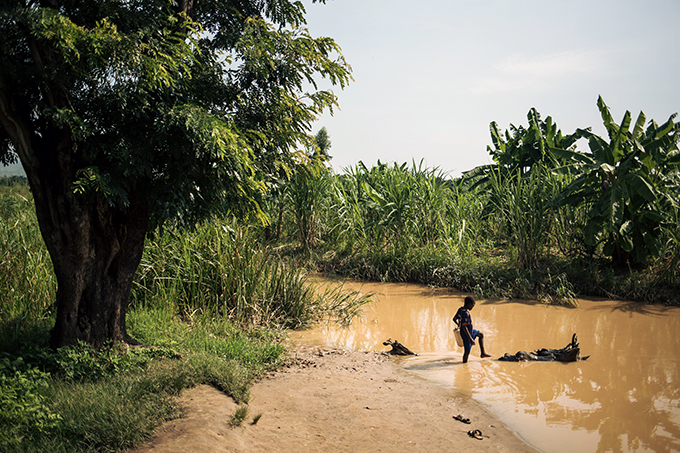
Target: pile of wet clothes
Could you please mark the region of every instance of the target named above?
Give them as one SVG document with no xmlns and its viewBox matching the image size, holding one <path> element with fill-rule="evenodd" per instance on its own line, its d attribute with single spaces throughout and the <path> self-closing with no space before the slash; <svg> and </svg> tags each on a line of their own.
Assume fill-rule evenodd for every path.
<svg viewBox="0 0 680 453">
<path fill-rule="evenodd" d="M 568 345 L 561 349 L 550 349 L 544 348 L 536 350 L 532 352 L 520 351 L 513 355 L 507 353 L 497 360 L 502 361 L 517 362 L 524 361 L 547 361 L 570 362 L 574 362 L 580 360 L 586 360 L 590 356 L 580 357 L 580 348 L 578 343 L 576 334 L 574 333 L 571 341 Z"/>
</svg>

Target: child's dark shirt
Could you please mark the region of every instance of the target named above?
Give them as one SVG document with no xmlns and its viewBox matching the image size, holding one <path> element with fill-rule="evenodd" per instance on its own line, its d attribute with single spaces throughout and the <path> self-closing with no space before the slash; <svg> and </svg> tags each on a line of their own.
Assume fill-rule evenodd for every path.
<svg viewBox="0 0 680 453">
<path fill-rule="evenodd" d="M 471 317 L 470 312 L 464 306 L 459 308 L 454 317 L 454 319 L 460 319 L 460 325 L 461 331 L 465 327 L 467 327 L 468 331 L 471 333 L 473 329 Z"/>
</svg>

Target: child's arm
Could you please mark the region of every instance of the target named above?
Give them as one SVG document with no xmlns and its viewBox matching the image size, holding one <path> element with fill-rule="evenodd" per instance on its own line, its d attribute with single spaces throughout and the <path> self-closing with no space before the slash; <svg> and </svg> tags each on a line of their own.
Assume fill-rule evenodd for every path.
<svg viewBox="0 0 680 453">
<path fill-rule="evenodd" d="M 475 345 L 476 344 L 474 340 L 471 335 L 471 333 L 466 325 L 462 329 L 462 330 L 465 334 L 470 342 L 471 345 Z"/>
</svg>

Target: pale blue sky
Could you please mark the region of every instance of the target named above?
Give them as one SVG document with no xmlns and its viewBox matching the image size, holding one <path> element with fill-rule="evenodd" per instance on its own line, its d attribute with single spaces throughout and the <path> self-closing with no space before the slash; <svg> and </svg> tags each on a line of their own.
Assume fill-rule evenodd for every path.
<svg viewBox="0 0 680 453">
<path fill-rule="evenodd" d="M 335 39 L 352 68 L 355 81 L 343 91 L 335 90 L 341 107 L 332 118 L 327 114 L 314 125 L 314 133 L 324 125 L 331 136 L 333 163 L 336 172 L 361 160 L 370 166 L 380 161 L 401 163 L 424 158 L 427 164 L 459 177 L 460 173 L 491 161 L 485 147 L 490 144 L 489 123 L 495 120 L 504 131 L 510 123 L 527 125 L 526 114 L 534 106 L 545 117 L 550 114 L 564 133 L 572 133 L 578 127 L 592 126 L 595 132 L 605 136 L 596 103 L 598 95 L 602 95 L 617 122 L 630 109 L 635 119 L 642 109 L 648 118 L 662 122 L 680 109 L 679 48 L 680 0 L 611 1 L 482 0 L 328 0 L 326 5 L 306 1 L 308 27 L 313 36 L 329 36 Z"/>
</svg>

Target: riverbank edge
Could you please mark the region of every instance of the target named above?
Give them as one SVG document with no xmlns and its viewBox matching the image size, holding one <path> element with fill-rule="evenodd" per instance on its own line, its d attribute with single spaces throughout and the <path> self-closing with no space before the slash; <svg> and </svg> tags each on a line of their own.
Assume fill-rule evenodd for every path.
<svg viewBox="0 0 680 453">
<path fill-rule="evenodd" d="M 365 253 L 360 251 L 346 256 L 331 251 L 310 253 L 305 256 L 291 250 L 283 251 L 282 255 L 287 255 L 302 267 L 307 267 L 324 276 L 337 279 L 346 278 L 368 282 L 397 283 L 412 283 L 467 292 L 483 299 L 535 299 L 542 302 L 560 305 L 574 305 L 576 299 L 583 297 L 595 297 L 669 306 L 680 306 L 680 283 L 676 282 L 671 269 L 663 269 L 658 266 L 614 268 L 608 260 L 592 258 L 557 259 L 553 257 L 542 260 L 536 269 L 522 269 L 510 262 L 506 256 L 480 257 L 465 262 L 435 250 L 414 248 L 409 250 Z"/>
<path fill-rule="evenodd" d="M 185 448 L 209 452 L 260 451 L 298 452 L 302 446 L 308 451 L 448 451 L 454 446 L 465 451 L 538 452 L 505 425 L 483 404 L 453 389 L 447 389 L 408 373 L 395 359 L 384 352 L 363 352 L 334 347 L 290 345 L 291 358 L 287 364 L 258 380 L 252 387 L 248 407 L 250 419 L 238 428 L 229 425 L 227 414 L 238 407 L 231 398 L 204 385 L 183 391 L 179 401 L 183 414 L 182 418 L 167 422 L 157 429 L 152 440 L 133 449 L 131 453 L 170 453 Z M 469 425 L 453 419 L 460 413 L 471 420 Z M 479 428 L 483 436 L 479 440 L 466 433 Z M 256 424 L 249 420 L 259 415 Z"/>
</svg>

